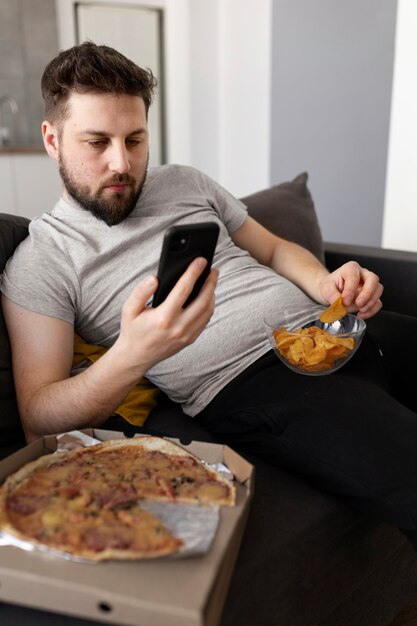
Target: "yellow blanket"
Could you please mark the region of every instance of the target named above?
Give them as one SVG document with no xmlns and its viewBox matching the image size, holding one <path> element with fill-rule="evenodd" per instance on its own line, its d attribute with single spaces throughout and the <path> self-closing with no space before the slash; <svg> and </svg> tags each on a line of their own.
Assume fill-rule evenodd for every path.
<svg viewBox="0 0 417 626">
<path fill-rule="evenodd" d="M 130 423 L 136 426 L 143 426 L 151 410 L 156 404 L 156 399 L 159 392 L 158 388 L 144 378 L 142 378 L 134 388 L 129 393 L 121 405 L 113 411 Z M 93 363 L 99 359 L 104 354 L 107 349 L 106 347 L 87 343 L 78 334 L 74 334 L 74 344 L 73 367 L 79 366 L 83 361 L 87 361 L 86 365 Z"/>
</svg>

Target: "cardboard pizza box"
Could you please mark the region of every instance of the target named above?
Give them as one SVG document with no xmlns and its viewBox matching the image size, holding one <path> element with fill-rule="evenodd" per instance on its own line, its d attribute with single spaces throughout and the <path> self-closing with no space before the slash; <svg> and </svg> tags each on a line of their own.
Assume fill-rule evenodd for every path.
<svg viewBox="0 0 417 626">
<path fill-rule="evenodd" d="M 254 483 L 254 467 L 229 448 L 221 445 L 194 442 L 184 448 L 210 463 L 222 462 L 234 473 L 237 489 L 236 507 L 221 507 L 220 522 L 213 544 L 206 555 L 179 559 L 164 558 L 147 561 L 111 561 L 95 563 L 80 563 L 38 552 L 28 552 L 12 546 L 0 546 L 0 601 L 96 620 L 103 623 L 138 626 L 218 626 L 246 522 Z M 45 436 L 0 462 L 0 484 L 9 475 L 26 463 L 56 450 L 57 441 L 55 436 Z M 97 429 L 88 429 L 83 432 L 101 440 L 124 437 L 122 433 Z"/>
</svg>

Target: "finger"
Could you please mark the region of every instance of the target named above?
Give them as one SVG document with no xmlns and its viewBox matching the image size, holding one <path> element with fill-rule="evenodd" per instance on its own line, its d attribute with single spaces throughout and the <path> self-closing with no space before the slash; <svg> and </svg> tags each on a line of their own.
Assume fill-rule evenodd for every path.
<svg viewBox="0 0 417 626">
<path fill-rule="evenodd" d="M 370 307 L 382 294 L 383 288 L 379 281 L 379 277 L 374 273 L 364 268 L 361 269 L 362 286 L 355 300 L 355 303 L 360 310 L 369 305 Z"/>
<path fill-rule="evenodd" d="M 166 314 L 174 314 L 178 309 L 182 308 L 184 304 L 187 300 L 193 289 L 196 281 L 203 271 L 207 264 L 207 260 L 201 256 L 192 261 L 186 270 L 177 282 L 164 301 L 160 306 L 166 309 Z"/>
<path fill-rule="evenodd" d="M 340 286 L 344 305 L 347 306 L 351 305 L 354 301 L 356 296 L 358 287 L 361 281 L 361 267 L 355 262 L 350 262 L 341 268 L 341 277 L 344 284 Z"/>
<path fill-rule="evenodd" d="M 211 268 L 210 272 L 208 276 L 204 282 L 198 295 L 187 308 L 188 309 L 194 305 L 195 309 L 198 305 L 205 306 L 205 301 L 210 299 L 214 295 L 214 291 L 216 287 L 218 279 L 219 274 L 217 269 Z"/>
<path fill-rule="evenodd" d="M 365 311 L 360 311 L 357 313 L 357 317 L 362 319 L 365 320 L 373 316 L 380 311 L 383 305 L 382 306 L 382 302 L 379 298 L 373 306 Z"/>
<path fill-rule="evenodd" d="M 369 299 L 365 301 L 364 305 L 357 307 L 359 312 L 364 313 L 373 309 L 378 302 L 381 298 L 383 291 L 383 287 L 381 284 L 377 284 L 376 288 Z"/>
<path fill-rule="evenodd" d="M 126 319 L 134 319 L 143 311 L 146 306 L 146 303 L 155 292 L 157 287 L 157 279 L 153 276 L 149 276 L 135 286 L 122 308 L 122 316 Z"/>
<path fill-rule="evenodd" d="M 154 310 L 157 314 L 158 325 L 162 329 L 169 332 L 171 337 L 175 339 L 183 347 L 193 342 L 206 326 L 214 310 L 214 290 L 218 274 L 217 270 L 212 269 L 199 294 L 190 305 L 184 308 L 183 304 L 186 300 L 191 292 L 194 281 L 182 291 L 178 290 L 182 296 L 172 292 L 176 290 L 177 284 L 174 288 L 163 302 Z"/>
<path fill-rule="evenodd" d="M 215 299 L 214 294 L 218 279 L 218 270 L 213 268 L 212 268 L 209 275 L 205 281 L 197 297 L 188 305 L 184 311 L 184 319 L 185 323 L 189 324 L 193 323 L 194 318 L 197 320 L 203 318 L 206 314 L 207 322 L 210 318 L 214 309 Z"/>
<path fill-rule="evenodd" d="M 185 308 L 181 308 L 176 319 L 178 326 L 182 328 L 182 332 L 186 333 L 193 342 L 206 326 L 213 314 L 215 307 L 215 289 L 218 277 L 218 271 L 212 268 L 197 297 Z"/>
</svg>

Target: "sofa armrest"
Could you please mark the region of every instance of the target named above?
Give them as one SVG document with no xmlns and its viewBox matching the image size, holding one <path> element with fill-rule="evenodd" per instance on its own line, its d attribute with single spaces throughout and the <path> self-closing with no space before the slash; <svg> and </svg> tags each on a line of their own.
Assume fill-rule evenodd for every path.
<svg viewBox="0 0 417 626">
<path fill-rule="evenodd" d="M 364 267 L 378 274 L 384 287 L 383 301 L 384 309 L 415 316 L 417 317 L 417 253 L 376 247 L 325 242 L 324 245 L 326 266 L 332 271 L 349 260 L 355 260 Z"/>
</svg>

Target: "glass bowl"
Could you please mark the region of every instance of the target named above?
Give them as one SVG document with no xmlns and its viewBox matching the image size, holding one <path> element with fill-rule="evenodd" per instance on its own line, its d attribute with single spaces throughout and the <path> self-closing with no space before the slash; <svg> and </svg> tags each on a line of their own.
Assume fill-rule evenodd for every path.
<svg viewBox="0 0 417 626">
<path fill-rule="evenodd" d="M 351 359 L 361 344 L 366 328 L 366 323 L 352 314 L 347 314 L 339 320 L 330 324 L 320 322 L 316 311 L 313 320 L 309 320 L 301 324 L 292 322 L 274 324 L 266 319 L 264 321 L 271 346 L 278 358 L 291 370 L 301 374 L 313 376 L 328 375 L 339 369 Z"/>
</svg>

